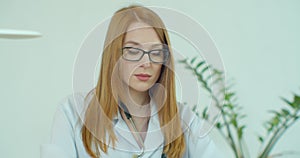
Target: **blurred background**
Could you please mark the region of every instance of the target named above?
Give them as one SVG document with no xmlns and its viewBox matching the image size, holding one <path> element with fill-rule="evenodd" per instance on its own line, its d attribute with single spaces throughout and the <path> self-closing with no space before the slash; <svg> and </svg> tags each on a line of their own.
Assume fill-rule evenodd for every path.
<svg viewBox="0 0 300 158">
<path fill-rule="evenodd" d="M 245 137 L 251 157 L 255 157 L 258 153 L 260 146 L 256 136 L 264 134 L 263 123 L 271 117 L 268 110 L 281 108 L 284 104 L 279 97 L 285 97 L 291 100 L 293 93 L 300 94 L 300 49 L 299 45 L 300 39 L 300 22 L 299 18 L 300 10 L 300 2 L 296 0 L 261 0 L 243 1 L 235 0 L 219 1 L 215 0 L 207 1 L 196 1 L 148 0 L 140 1 L 118 0 L 114 1 L 102 0 L 71 1 L 67 0 L 62 1 L 54 0 L 0 0 L 0 32 L 5 29 L 30 30 L 39 33 L 36 37 L 27 38 L 14 36 L 0 36 L 1 107 L 0 114 L 1 131 L 0 138 L 0 149 L 1 157 L 10 158 L 23 157 L 38 158 L 40 153 L 40 144 L 48 143 L 53 116 L 59 101 L 73 92 L 72 84 L 74 63 L 81 45 L 88 33 L 98 24 L 112 15 L 117 9 L 134 3 L 149 6 L 167 7 L 182 12 L 196 21 L 207 30 L 217 46 L 225 68 L 228 79 L 233 77 L 235 85 L 234 89 L 238 95 L 238 102 L 243 108 L 243 112 L 248 116 L 243 120 L 247 126 Z M 280 140 L 273 150 L 274 153 L 285 151 L 296 151 L 297 154 L 285 155 L 286 158 L 300 158 L 299 144 L 300 122 L 296 122 Z M 178 50 L 184 51 L 185 47 L 180 45 L 180 38 L 171 33 L 171 40 Z M 216 139 L 230 157 L 231 151 L 216 132 Z"/>
</svg>

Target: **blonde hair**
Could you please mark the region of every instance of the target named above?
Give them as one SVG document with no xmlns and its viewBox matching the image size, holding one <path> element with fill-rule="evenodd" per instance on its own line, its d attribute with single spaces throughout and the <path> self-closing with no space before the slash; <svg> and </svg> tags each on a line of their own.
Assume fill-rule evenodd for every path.
<svg viewBox="0 0 300 158">
<path fill-rule="evenodd" d="M 83 143 L 88 154 L 92 157 L 100 157 L 99 147 L 105 153 L 107 153 L 107 143 L 111 144 L 114 149 L 117 139 L 115 133 L 114 134 L 112 119 L 118 115 L 118 101 L 114 97 L 113 86 L 110 79 L 113 79 L 113 70 L 121 56 L 121 50 L 128 26 L 134 22 L 143 22 L 151 26 L 156 32 L 162 43 L 170 46 L 170 42 L 168 34 L 162 21 L 156 13 L 147 8 L 139 6 L 130 6 L 125 8 L 124 8 L 117 11 L 112 18 L 109 26 L 105 41 L 105 47 L 103 51 L 102 62 L 99 79 L 95 91 L 95 95 L 89 104 L 85 113 L 84 124 L 81 131 Z M 160 126 L 164 136 L 165 142 L 167 142 L 164 147 L 164 153 L 166 153 L 168 157 L 182 157 L 185 150 L 185 142 L 181 127 L 180 119 L 177 106 L 175 90 L 174 64 L 174 60 L 172 56 L 172 52 L 170 51 L 170 57 L 166 64 L 169 66 L 163 65 L 160 76 L 157 82 L 163 86 L 166 90 L 166 99 L 162 107 L 158 112 Z M 121 87 L 118 82 L 114 85 Z M 105 140 L 108 135 L 109 140 Z"/>
</svg>

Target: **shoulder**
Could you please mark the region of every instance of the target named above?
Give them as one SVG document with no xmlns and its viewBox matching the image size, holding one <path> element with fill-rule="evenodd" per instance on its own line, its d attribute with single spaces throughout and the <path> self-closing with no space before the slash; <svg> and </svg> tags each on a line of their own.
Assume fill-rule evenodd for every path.
<svg viewBox="0 0 300 158">
<path fill-rule="evenodd" d="M 50 143 L 45 146 L 42 152 L 43 157 L 78 157 L 77 154 L 76 147 L 78 144 L 76 143 L 81 141 L 80 137 L 81 119 L 80 115 L 84 107 L 84 101 L 86 97 L 86 93 L 74 93 L 65 97 L 59 101 L 56 112 L 53 119 L 52 128 L 51 132 Z"/>
<path fill-rule="evenodd" d="M 75 110 L 82 107 L 83 106 L 82 104 L 84 100 L 84 96 L 85 97 L 83 93 L 78 93 L 80 92 L 76 93 L 70 94 L 65 97 L 59 101 L 58 105 L 57 110 L 61 110 L 61 111 L 69 113 L 70 112 L 74 112 L 74 110 Z"/>
<path fill-rule="evenodd" d="M 202 117 L 197 116 L 190 106 L 184 104 L 178 103 L 178 109 L 181 116 L 182 127 L 184 131 L 187 146 L 187 150 L 185 153 L 184 157 L 199 158 L 212 158 L 210 157 L 219 158 L 223 158 L 223 157 L 220 151 L 215 143 L 211 138 L 210 132 L 211 132 L 210 128 L 206 128 L 206 126 L 204 126 L 209 124 L 204 120 L 200 118 Z"/>
<path fill-rule="evenodd" d="M 181 120 L 184 121 L 185 124 L 190 126 L 195 120 L 195 119 L 199 119 L 189 106 L 185 104 L 181 103 L 178 102 L 177 105 Z"/>
<path fill-rule="evenodd" d="M 88 104 L 89 97 L 87 92 L 75 92 L 77 93 L 70 94 L 65 97 L 59 101 L 57 109 L 56 115 L 61 115 L 69 122 L 74 125 L 78 120 L 80 117 L 81 119 L 83 118 L 86 107 Z"/>
<path fill-rule="evenodd" d="M 181 121 L 181 125 L 184 132 L 190 136 L 196 137 L 200 136 L 202 137 L 208 134 L 211 128 L 206 128 L 207 125 L 209 125 L 207 121 L 203 120 L 200 116 L 196 115 L 196 112 L 193 111 L 191 107 L 185 104 L 179 103 L 178 104 L 178 108 L 180 115 Z"/>
</svg>

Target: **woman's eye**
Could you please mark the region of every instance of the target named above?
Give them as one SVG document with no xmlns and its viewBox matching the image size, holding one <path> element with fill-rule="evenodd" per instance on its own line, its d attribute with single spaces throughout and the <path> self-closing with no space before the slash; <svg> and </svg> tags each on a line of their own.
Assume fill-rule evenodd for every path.
<svg viewBox="0 0 300 158">
<path fill-rule="evenodd" d="M 127 51 L 129 52 L 128 53 L 132 55 L 139 54 L 140 51 L 139 50 L 131 49 Z"/>
<path fill-rule="evenodd" d="M 163 52 L 162 50 L 155 50 L 157 51 L 153 51 L 150 53 L 154 56 L 162 56 Z"/>
</svg>

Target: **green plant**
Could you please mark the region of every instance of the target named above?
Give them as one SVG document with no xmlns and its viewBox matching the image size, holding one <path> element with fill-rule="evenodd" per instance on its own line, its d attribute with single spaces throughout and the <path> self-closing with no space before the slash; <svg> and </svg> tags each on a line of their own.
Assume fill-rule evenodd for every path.
<svg viewBox="0 0 300 158">
<path fill-rule="evenodd" d="M 198 61 L 196 56 L 195 58 L 180 60 L 179 62 L 184 64 L 187 69 L 191 70 L 201 84 L 203 88 L 207 91 L 212 98 L 216 105 L 220 111 L 220 118 L 215 125 L 218 130 L 222 136 L 230 146 L 236 158 L 246 158 L 248 150 L 244 141 L 243 142 L 244 132 L 246 126 L 240 122 L 246 115 L 241 112 L 242 107 L 237 104 L 236 101 L 237 97 L 235 92 L 231 90 L 232 86 L 225 86 L 221 88 L 219 94 L 223 95 L 223 100 L 218 99 L 219 96 L 213 93 L 211 88 L 216 84 L 225 84 L 225 78 L 224 73 L 206 64 L 205 61 Z M 294 95 L 294 101 L 289 101 L 283 97 L 282 99 L 287 105 L 287 107 L 282 108 L 279 110 L 275 110 L 269 111 L 274 115 L 264 126 L 267 132 L 266 136 L 259 136 L 258 138 L 262 145 L 262 149 L 257 158 L 267 158 L 271 157 L 270 153 L 273 148 L 285 131 L 290 127 L 298 120 L 300 116 L 299 112 L 300 108 L 300 96 Z M 208 115 L 207 108 L 206 106 L 200 115 L 197 109 L 197 104 L 193 108 L 197 115 L 201 117 L 206 120 L 208 120 Z"/>
<path fill-rule="evenodd" d="M 300 109 L 300 96 L 294 94 L 294 98 L 291 102 L 284 98 L 281 99 L 286 103 L 286 107 L 282 108 L 281 109 L 277 111 L 273 110 L 269 111 L 273 114 L 273 116 L 265 125 L 265 130 L 267 131 L 267 135 L 265 137 L 259 136 L 259 140 L 262 144 L 263 145 L 263 149 L 260 154 L 258 158 L 267 158 L 270 153 L 272 149 L 279 139 L 286 131 L 289 128 L 299 119 L 300 115 L 299 113 Z"/>
</svg>

